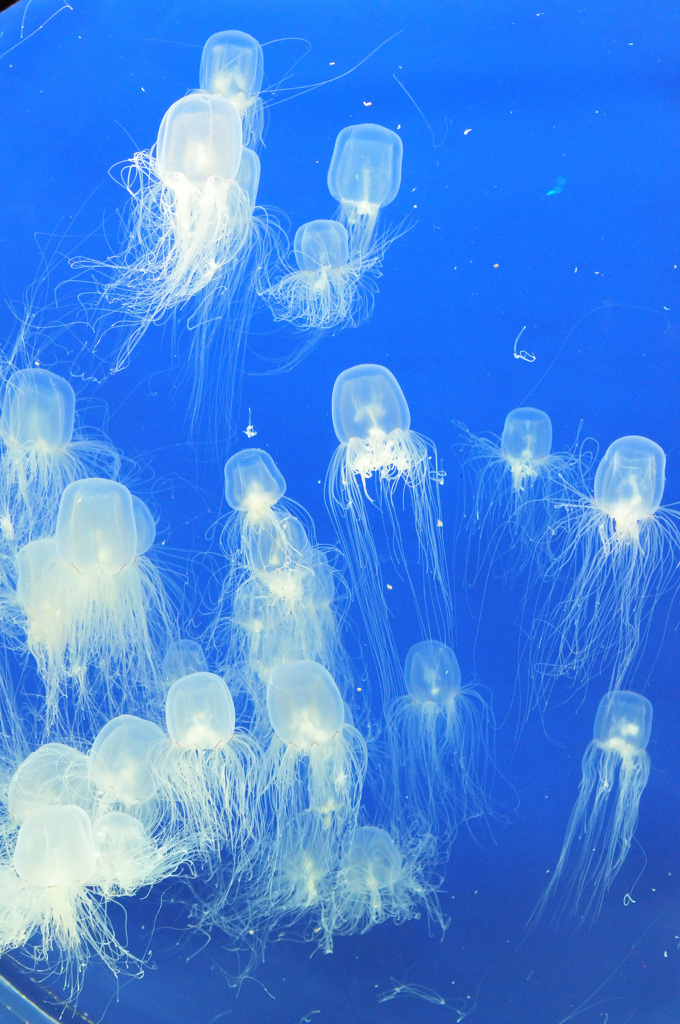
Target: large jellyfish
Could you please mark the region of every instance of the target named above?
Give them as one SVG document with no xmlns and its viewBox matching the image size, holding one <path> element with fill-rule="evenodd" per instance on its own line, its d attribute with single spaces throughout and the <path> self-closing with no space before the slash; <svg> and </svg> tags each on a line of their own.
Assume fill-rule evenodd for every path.
<svg viewBox="0 0 680 1024">
<path fill-rule="evenodd" d="M 326 480 L 326 503 L 337 531 L 342 540 L 352 584 L 363 617 L 384 699 L 395 699 L 400 693 L 401 670 L 391 629 L 381 569 L 368 511 L 372 507 L 384 516 L 390 554 L 398 574 L 403 572 L 411 585 L 422 634 L 449 637 L 452 631 L 452 608 L 444 548 L 440 502 L 437 487 L 437 454 L 431 442 L 410 429 L 410 411 L 396 377 L 384 366 L 364 364 L 343 371 L 335 382 L 332 399 L 333 424 L 339 445 L 331 461 Z M 417 593 L 409 574 L 395 498 L 400 484 L 409 495 L 414 517 L 418 556 L 423 576 L 423 593 Z"/>
<path fill-rule="evenodd" d="M 296 266 L 284 261 L 270 271 L 266 262 L 260 269 L 260 293 L 276 319 L 286 321 L 311 335 L 291 356 L 285 367 L 293 365 L 313 347 L 321 331 L 359 325 L 371 315 L 385 251 L 401 231 L 375 233 L 379 211 L 396 197 L 401 182 L 402 141 L 397 134 L 379 125 L 365 124 L 346 127 L 338 135 L 328 173 L 328 188 L 340 205 L 337 220 L 314 220 L 299 227 L 295 236 L 293 250 Z"/>
<path fill-rule="evenodd" d="M 16 600 L 23 617 L 28 647 L 35 658 L 46 689 L 47 722 L 56 717 L 61 695 L 73 686 L 77 700 L 92 712 L 105 713 L 122 703 L 148 699 L 147 688 L 156 682 L 160 659 L 158 651 L 166 646 L 171 633 L 170 611 L 161 576 L 145 553 L 154 538 L 153 522 L 143 502 L 135 499 L 123 484 L 95 477 L 69 484 L 62 493 L 54 536 L 30 542 L 18 552 Z"/>
<path fill-rule="evenodd" d="M 625 436 L 612 443 L 596 469 L 593 496 L 568 485 L 559 501 L 549 552 L 547 598 L 534 623 L 532 641 L 532 669 L 537 681 L 537 700 L 542 705 L 548 699 L 553 681 L 562 675 L 579 682 L 612 665 L 614 689 L 619 687 L 645 636 L 656 601 L 668 587 L 680 553 L 680 534 L 677 511 L 661 506 L 665 480 L 665 455 L 658 443 L 641 436 Z"/>
<path fill-rule="evenodd" d="M 486 813 L 489 809 L 488 787 L 493 771 L 492 731 L 494 727 L 492 711 L 480 692 L 472 685 L 463 686 L 458 661 L 452 649 L 439 641 L 425 640 L 411 647 L 407 655 L 404 672 L 407 695 L 386 708 L 390 757 L 395 784 L 393 820 L 405 822 L 449 842 L 461 824 Z"/>
<path fill-rule="evenodd" d="M 222 851 L 241 857 L 246 841 L 252 836 L 255 784 L 259 771 L 260 752 L 255 741 L 243 730 L 236 731 L 236 713 L 231 693 L 223 678 L 208 672 L 197 672 L 176 680 L 167 691 L 165 710 L 168 737 L 156 746 L 150 758 L 150 765 L 158 795 L 168 814 L 170 831 L 182 834 L 189 848 L 204 856 Z"/>
<path fill-rule="evenodd" d="M 0 420 L 0 534 L 3 549 L 12 556 L 29 541 L 53 533 L 61 493 L 66 485 L 81 477 L 92 475 L 116 476 L 119 468 L 119 455 L 105 439 L 75 430 L 75 394 L 69 382 L 56 374 L 41 368 L 30 367 L 16 371 L 7 379 L 3 393 Z M 13 576 L 12 566 L 5 568 Z"/>
<path fill-rule="evenodd" d="M 200 69 L 200 89 L 209 93 L 219 95 L 232 103 L 241 118 L 244 146 L 256 147 L 262 141 L 263 119 L 263 108 L 260 93 L 263 76 L 263 53 L 260 43 L 247 33 L 236 30 L 226 30 L 211 35 L 203 47 Z"/>
<path fill-rule="evenodd" d="M 436 895 L 436 880 L 429 876 L 434 853 L 432 837 L 427 836 L 401 849 L 386 829 L 373 826 L 361 826 L 354 831 L 343 853 L 334 883 L 329 929 L 333 934 L 347 934 L 364 933 L 374 926 L 388 920 L 398 924 L 420 916 L 422 910 L 444 930 L 446 926 Z"/>
<path fill-rule="evenodd" d="M 458 424 L 463 436 L 464 462 L 474 470 L 472 503 L 467 523 L 471 537 L 478 536 L 478 557 L 469 567 L 476 576 L 487 556 L 490 562 L 509 553 L 515 570 L 536 561 L 540 569 L 545 563 L 550 529 L 557 497 L 569 482 L 574 483 L 584 468 L 583 461 L 574 451 L 552 452 L 552 424 L 547 412 L 531 407 L 519 407 L 507 414 L 501 438 L 472 435 L 463 424 Z"/>
<path fill-rule="evenodd" d="M 593 738 L 586 749 L 582 762 L 582 775 L 577 802 L 572 812 L 557 866 L 532 918 L 532 924 L 541 915 L 550 900 L 557 900 L 556 918 L 577 917 L 580 923 L 592 921 L 598 916 L 604 898 L 626 859 L 632 842 L 637 824 L 640 798 L 649 778 L 650 760 L 646 750 L 650 737 L 652 721 L 652 705 L 648 699 L 632 691 L 618 690 L 607 693 L 599 703 L 594 723 Z"/>
</svg>

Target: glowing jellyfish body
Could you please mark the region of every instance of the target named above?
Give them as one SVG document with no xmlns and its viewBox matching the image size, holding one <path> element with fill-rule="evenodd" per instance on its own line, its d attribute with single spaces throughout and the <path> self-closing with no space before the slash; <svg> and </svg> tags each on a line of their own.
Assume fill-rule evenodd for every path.
<svg viewBox="0 0 680 1024">
<path fill-rule="evenodd" d="M 48 718 L 55 715 L 61 690 L 72 679 L 79 698 L 89 703 L 94 686 L 105 692 L 104 710 L 117 700 L 133 697 L 139 688 L 156 680 L 159 641 L 167 641 L 170 629 L 167 602 L 159 574 L 145 554 L 139 554 L 140 543 L 132 495 L 122 484 L 92 477 L 69 485 L 62 494 L 54 537 L 31 542 L 18 552 L 16 598 L 25 618 L 28 647 L 34 655 L 46 686 Z M 118 683 L 124 696 L 115 696 Z"/>
<path fill-rule="evenodd" d="M 115 475 L 120 467 L 116 451 L 102 439 L 90 438 L 75 430 L 75 394 L 69 382 L 48 370 L 37 367 L 14 371 L 5 384 L 0 419 L 0 535 L 2 547 L 13 553 L 31 540 L 53 533 L 60 495 L 65 486 L 75 480 L 94 472 Z"/>
<path fill-rule="evenodd" d="M 680 551 L 680 532 L 675 511 L 661 506 L 665 479 L 665 454 L 657 443 L 638 435 L 619 438 L 608 449 L 597 467 L 592 497 L 574 488 L 567 488 L 559 504 L 548 564 L 548 596 L 534 629 L 532 657 L 540 702 L 546 701 L 552 681 L 563 675 L 580 683 L 591 674 L 612 665 L 614 686 L 618 687 L 641 644 L 649 624 L 655 602 L 667 588 Z"/>
<path fill-rule="evenodd" d="M 97 853 L 90 819 L 79 805 L 60 804 L 34 809 L 28 813 L 13 840 L 13 851 L 0 865 L 0 948 L 3 952 L 27 946 L 32 964 L 43 962 L 64 973 L 67 985 L 74 993 L 81 986 L 84 969 L 90 959 L 98 957 L 115 973 L 134 960 L 117 939 L 107 915 L 105 902 L 92 886 L 97 867 Z"/>
<path fill-rule="evenodd" d="M 67 804 L 76 805 L 89 814 L 93 809 L 95 801 L 95 791 L 89 775 L 89 765 L 87 755 L 63 743 L 47 743 L 35 750 L 18 766 L 9 783 L 7 794 L 7 808 L 13 821 L 20 825 L 24 822 L 30 813 L 43 807 Z"/>
<path fill-rule="evenodd" d="M 155 786 L 169 816 L 171 832 L 180 832 L 188 848 L 202 857 L 221 850 L 241 856 L 253 829 L 254 783 L 259 769 L 259 751 L 256 744 L 246 732 L 236 730 L 236 712 L 230 691 L 222 678 L 209 672 L 197 672 L 176 680 L 167 691 L 165 710 L 168 738 L 155 750 L 151 765 Z"/>
<path fill-rule="evenodd" d="M 382 514 L 389 548 L 399 572 L 408 576 L 422 632 L 449 636 L 452 628 L 452 611 L 443 541 L 441 511 L 437 486 L 437 456 L 432 443 L 410 429 L 410 414 L 403 392 L 393 374 L 383 366 L 365 363 L 342 372 L 335 382 L 332 400 L 333 425 L 340 444 L 330 464 L 326 481 L 326 504 L 342 542 L 352 582 L 352 594 L 358 599 L 384 698 L 390 700 L 398 696 L 401 671 L 390 627 L 384 580 L 369 519 L 369 508 Z M 410 498 L 414 519 L 418 557 L 423 577 L 423 594 L 417 594 L 406 567 L 406 557 L 394 497 L 401 485 Z"/>
<path fill-rule="evenodd" d="M 444 928 L 444 923 L 435 894 L 435 886 L 428 876 L 432 855 L 431 838 L 401 849 L 385 829 L 373 826 L 361 826 L 355 830 L 342 856 L 332 895 L 331 932 L 338 934 L 362 933 L 387 920 L 399 924 L 418 916 L 423 909 Z"/>
<path fill-rule="evenodd" d="M 412 823 L 416 829 L 439 837 L 445 842 L 452 840 L 460 824 L 487 813 L 489 803 L 486 789 L 492 767 L 491 739 L 494 725 L 491 709 L 475 687 L 462 685 L 460 669 L 454 650 L 439 641 L 425 640 L 412 646 L 407 655 L 404 673 L 407 694 L 386 709 L 391 762 L 395 783 L 394 815 Z"/>
<path fill-rule="evenodd" d="M 594 920 L 599 913 L 604 898 L 626 859 L 636 830 L 640 798 L 649 778 L 650 760 L 646 750 L 650 737 L 652 721 L 652 704 L 644 697 L 631 691 L 618 690 L 607 693 L 600 701 L 594 722 L 593 739 L 586 749 L 582 762 L 582 777 L 577 801 L 570 818 L 557 866 L 534 914 L 535 921 L 550 900 L 556 900 L 556 917 L 577 917 L 581 923 Z"/>
<path fill-rule="evenodd" d="M 339 204 L 339 220 L 348 230 L 350 256 L 369 260 L 372 249 L 374 256 L 376 245 L 383 253 L 387 243 L 385 238 L 375 241 L 374 236 L 379 210 L 394 200 L 400 187 L 403 149 L 401 138 L 394 132 L 382 126 L 373 124 L 361 124 L 345 127 L 337 136 L 327 178 L 329 191 Z"/>
<path fill-rule="evenodd" d="M 252 36 L 237 30 L 229 30 L 212 34 L 204 45 L 200 64 L 200 88 L 209 93 L 220 95 L 232 103 L 241 118 L 244 144 L 257 145 L 262 141 L 263 111 L 260 95 L 263 75 L 263 56 L 262 47 Z"/>
</svg>

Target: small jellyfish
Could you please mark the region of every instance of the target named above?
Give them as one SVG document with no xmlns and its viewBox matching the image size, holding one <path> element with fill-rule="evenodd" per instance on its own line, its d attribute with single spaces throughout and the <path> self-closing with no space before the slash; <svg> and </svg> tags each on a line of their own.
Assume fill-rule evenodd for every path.
<svg viewBox="0 0 680 1024">
<path fill-rule="evenodd" d="M 254 783 L 259 771 L 260 752 L 255 741 L 243 730 L 236 730 L 236 713 L 231 692 L 222 678 L 209 672 L 197 672 L 176 680 L 167 691 L 165 714 L 168 737 L 155 749 L 150 763 L 156 789 L 169 817 L 170 832 L 180 832 L 189 847 L 202 857 L 222 850 L 241 858 L 246 843 L 253 834 Z"/>
<path fill-rule="evenodd" d="M 473 685 L 463 686 L 458 661 L 453 650 L 439 641 L 425 640 L 412 646 L 407 655 L 404 673 L 407 694 L 386 709 L 390 755 L 395 785 L 394 821 L 402 819 L 447 842 L 453 838 L 460 824 L 487 813 L 489 809 L 488 785 L 493 766 L 492 738 L 494 725 L 492 709 Z"/>
<path fill-rule="evenodd" d="M 329 191 L 340 205 L 338 219 L 348 229 L 350 258 L 358 256 L 362 259 L 375 258 L 376 251 L 383 253 L 389 241 L 386 236 L 374 238 L 379 211 L 394 200 L 400 188 L 403 147 L 401 139 L 395 132 L 377 124 L 361 124 L 346 127 L 337 135 L 327 178 Z"/>
<path fill-rule="evenodd" d="M 639 803 L 650 774 L 650 759 L 646 749 L 649 742 L 652 722 L 652 705 L 648 699 L 632 691 L 619 690 L 606 693 L 598 705 L 592 739 L 584 753 L 578 799 L 570 817 L 561 853 L 551 879 L 531 919 L 531 925 L 536 922 L 550 900 L 557 900 L 556 918 L 576 917 L 580 923 L 593 923 L 599 913 L 605 896 L 626 859 L 637 827 Z"/>
<path fill-rule="evenodd" d="M 108 809 L 122 809 L 140 818 L 145 824 L 154 825 L 158 815 L 158 784 L 152 767 L 157 752 L 167 741 L 161 728 L 154 723 L 131 714 L 124 714 L 111 719 L 97 734 L 89 752 L 89 776 L 100 796 L 101 803 Z"/>
<path fill-rule="evenodd" d="M 356 822 L 367 763 L 366 743 L 357 730 L 346 721 L 344 704 L 336 683 L 324 666 L 308 661 L 294 661 L 279 666 L 273 673 L 267 689 L 267 707 L 273 735 L 263 765 L 264 791 L 271 806 L 277 835 L 284 837 L 291 829 L 296 829 L 301 816 L 309 816 L 314 836 L 327 835 L 329 843 L 334 841 Z"/>
<path fill-rule="evenodd" d="M 186 639 L 180 639 L 171 643 L 168 648 L 163 659 L 162 668 L 162 673 L 163 682 L 169 687 L 177 680 L 185 676 L 195 673 L 208 672 L 208 663 L 202 647 L 198 642 Z"/>
<path fill-rule="evenodd" d="M 105 712 L 121 700 L 146 699 L 143 688 L 157 680 L 158 648 L 167 644 L 171 630 L 168 604 L 160 574 L 143 550 L 154 537 L 142 502 L 135 503 L 127 488 L 116 482 L 91 478 L 68 485 L 61 496 L 54 537 L 29 542 L 18 554 L 16 600 L 24 616 L 28 648 L 34 656 L 46 688 L 48 720 L 56 716 L 60 695 L 73 682 L 77 698 L 94 710 L 93 697 L 97 695 L 97 710 Z M 104 689 L 104 707 L 99 706 L 99 690 Z"/>
<path fill-rule="evenodd" d="M 385 596 L 385 586 L 369 516 L 370 508 L 382 514 L 391 558 L 398 574 L 405 574 L 411 587 L 422 634 L 452 635 L 452 607 L 443 541 L 441 506 L 436 482 L 438 476 L 436 451 L 430 441 L 410 429 L 410 412 L 399 383 L 386 367 L 365 363 L 342 372 L 334 384 L 332 400 L 333 424 L 339 445 L 331 461 L 326 478 L 326 504 L 342 544 L 352 583 L 352 594 L 359 602 L 384 700 L 393 700 L 401 693 L 401 670 L 389 622 L 390 616 Z M 401 484 L 409 498 L 413 513 L 417 544 L 417 556 L 423 576 L 423 594 L 417 594 L 406 565 L 407 560 L 394 496 Z"/>
<path fill-rule="evenodd" d="M 680 529 L 676 510 L 661 506 L 665 481 L 665 454 L 659 445 L 644 436 L 626 436 L 612 442 L 596 469 L 592 496 L 583 488 L 567 487 L 559 500 L 550 545 L 547 572 L 547 599 L 537 614 L 532 637 L 532 670 L 536 681 L 538 704 L 546 703 L 554 680 L 564 675 L 580 685 L 593 674 L 612 665 L 614 689 L 618 688 L 646 636 L 655 603 L 670 585 L 680 552 Z"/>
<path fill-rule="evenodd" d="M 0 415 L 0 536 L 3 546 L 12 554 L 31 540 L 53 533 L 61 493 L 67 484 L 89 475 L 116 476 L 119 469 L 119 456 L 106 440 L 75 429 L 75 394 L 69 382 L 51 371 L 32 367 L 16 371 L 6 380 Z"/>
<path fill-rule="evenodd" d="M 361 826 L 355 830 L 342 856 L 333 891 L 330 930 L 336 934 L 364 933 L 374 926 L 388 920 L 400 924 L 419 916 L 423 908 L 430 919 L 438 922 L 443 931 L 446 927 L 436 895 L 436 880 L 429 878 L 434 853 L 432 837 L 426 836 L 401 849 L 386 829 L 373 826 Z"/>
<path fill-rule="evenodd" d="M 262 142 L 263 120 L 263 108 L 260 93 L 263 76 L 263 51 L 258 41 L 248 34 L 237 30 L 226 30 L 211 35 L 203 47 L 200 69 L 200 88 L 206 92 L 221 96 L 233 104 L 241 119 L 244 145 L 256 146 Z"/>
<path fill-rule="evenodd" d="M 13 849 L 3 856 L 0 865 L 0 948 L 3 952 L 25 948 L 33 966 L 41 962 L 52 969 L 63 973 L 68 988 L 75 994 L 80 988 L 88 961 L 98 957 L 116 975 L 123 968 L 134 968 L 141 974 L 141 963 L 121 945 L 108 918 L 106 902 L 93 885 L 97 870 L 97 853 L 90 818 L 78 805 L 59 804 L 29 811 L 13 840 Z"/>
<path fill-rule="evenodd" d="M 462 443 L 464 462 L 473 471 L 470 485 L 472 492 L 471 509 L 466 521 L 471 539 L 468 554 L 468 567 L 476 578 L 483 564 L 497 564 L 499 559 L 510 562 L 510 572 L 516 572 L 538 559 L 539 569 L 546 561 L 549 536 L 556 501 L 568 482 L 574 484 L 586 467 L 587 455 L 572 451 L 552 452 L 552 423 L 547 413 L 537 408 L 522 407 L 513 410 L 507 415 L 501 437 L 474 436 L 463 424 L 457 424 L 463 436 Z M 476 560 L 472 554 L 473 538 L 479 538 Z"/>
<path fill-rule="evenodd" d="M 188 859 L 187 850 L 162 836 L 159 843 L 139 819 L 126 811 L 114 810 L 105 810 L 94 818 L 92 832 L 97 857 L 95 870 L 91 877 L 91 884 L 96 885 L 106 898 L 134 895 L 141 887 L 151 886 L 171 875 L 183 860 Z"/>
</svg>

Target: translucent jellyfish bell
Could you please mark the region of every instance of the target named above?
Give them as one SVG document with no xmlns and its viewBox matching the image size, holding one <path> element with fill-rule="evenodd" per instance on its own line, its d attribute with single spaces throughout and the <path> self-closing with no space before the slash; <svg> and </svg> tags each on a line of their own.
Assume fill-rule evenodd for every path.
<svg viewBox="0 0 680 1024">
<path fill-rule="evenodd" d="M 146 553 L 153 546 L 156 536 L 156 524 L 152 514 L 145 502 L 135 495 L 131 495 L 137 537 L 136 552 L 138 556 Z"/>
<path fill-rule="evenodd" d="M 262 449 L 253 448 L 240 451 L 229 458 L 225 466 L 225 498 L 232 509 L 246 513 L 253 518 L 258 518 L 284 496 L 286 488 L 285 480 L 270 455 Z"/>
<path fill-rule="evenodd" d="M 343 371 L 335 381 L 332 397 L 332 413 L 333 425 L 337 438 L 342 444 L 346 444 L 353 438 L 369 441 L 382 439 L 395 430 L 408 431 L 410 426 L 410 412 L 402 390 L 394 375 L 386 367 L 375 364 L 361 364 Z"/>
<path fill-rule="evenodd" d="M 593 739 L 588 745 L 582 759 L 582 777 L 576 802 L 569 820 L 563 845 L 556 867 L 532 917 L 532 924 L 539 918 L 551 898 L 556 898 L 557 918 L 578 917 L 579 923 L 592 922 L 599 913 L 605 896 L 625 861 L 633 840 L 638 821 L 639 803 L 650 774 L 650 758 L 646 751 L 650 737 L 652 721 L 652 705 L 645 697 L 631 691 L 615 690 L 603 695 L 594 720 Z"/>
<path fill-rule="evenodd" d="M 87 814 L 79 807 L 72 804 L 39 808 L 30 812 L 19 829 L 13 859 L 15 871 L 24 882 L 42 887 L 85 885 L 94 873 L 96 862 L 96 855 L 90 821 Z"/>
<path fill-rule="evenodd" d="M 88 771 L 88 759 L 86 755 L 73 748 L 61 743 L 47 743 L 33 752 L 19 765 L 10 782 L 7 795 L 7 807 L 13 819 L 21 825 L 32 811 L 48 806 L 74 804 L 89 812 L 93 806 L 94 794 Z"/>
<path fill-rule="evenodd" d="M 302 225 L 296 231 L 294 242 L 294 253 L 299 270 L 318 274 L 320 270 L 337 269 L 346 266 L 349 260 L 347 231 L 342 224 L 332 220 L 316 220 Z"/>
<path fill-rule="evenodd" d="M 537 476 L 540 465 L 550 457 L 552 442 L 552 426 L 549 416 L 542 410 L 526 407 L 512 410 L 506 418 L 501 440 L 501 452 L 511 471 L 515 488 L 519 491 L 526 479 Z"/>
<path fill-rule="evenodd" d="M 50 371 L 38 368 L 29 368 L 14 372 L 7 381 L 2 401 L 2 413 L 0 419 L 0 435 L 6 446 L 40 445 L 45 451 L 54 451 L 66 447 L 72 440 L 75 416 L 75 395 L 72 387 L 67 381 Z"/>
<path fill-rule="evenodd" d="M 362 124 L 345 127 L 337 136 L 328 173 L 328 187 L 331 194 L 344 208 L 348 206 L 354 207 L 360 215 L 392 203 L 400 188 L 403 147 L 401 139 L 395 132 L 377 124 Z"/>
<path fill-rule="evenodd" d="M 251 210 L 256 206 L 261 170 L 260 160 L 257 154 L 250 148 L 243 146 L 241 156 L 241 160 L 235 180 L 248 197 L 249 203 Z"/>
<path fill-rule="evenodd" d="M 438 704 L 444 704 L 458 694 L 461 688 L 461 673 L 457 658 L 452 649 L 439 641 L 426 640 L 412 646 L 408 652 L 405 664 L 405 679 L 408 692 L 416 703 L 424 703 L 428 701 Z"/>
<path fill-rule="evenodd" d="M 284 744 L 291 744 L 302 751 L 308 751 L 312 746 L 329 743 L 342 730 L 344 722 L 344 705 L 336 684 L 329 672 L 322 666 L 314 662 L 298 661 L 283 664 L 274 670 L 267 691 L 267 706 L 272 727 Z"/>
<path fill-rule="evenodd" d="M 107 800 L 112 800 L 127 806 L 146 803 L 156 795 L 156 786 L 150 764 L 153 748 L 165 740 L 164 732 L 155 724 L 132 715 L 121 715 L 108 722 L 99 732 L 92 745 L 89 756 L 91 779 Z"/>
<path fill-rule="evenodd" d="M 654 515 L 661 503 L 665 482 L 665 454 L 661 447 L 650 439 L 640 436 L 627 436 L 618 439 L 610 445 L 597 468 L 594 486 L 594 497 L 596 504 L 615 520 L 617 531 L 625 532 L 634 529 L 633 525 Z"/>
<path fill-rule="evenodd" d="M 181 639 L 170 644 L 163 659 L 162 674 L 164 682 L 169 686 L 177 680 L 194 673 L 208 672 L 208 663 L 202 647 L 198 642 L 185 639 Z"/>
<path fill-rule="evenodd" d="M 193 185 L 201 187 L 212 177 L 227 180 L 235 180 L 240 164 L 243 139 L 240 119 L 234 106 L 222 97 L 205 93 L 193 93 L 175 102 L 166 112 L 159 128 L 156 151 L 156 163 L 159 175 L 167 184 L 173 185 L 175 175 L 183 175 Z"/>
<path fill-rule="evenodd" d="M 115 575 L 134 562 L 138 552 L 138 543 L 135 513 L 132 496 L 125 486 L 114 481 L 91 478 L 70 484 L 64 490 L 60 503 L 55 536 L 57 554 L 63 561 L 73 565 L 80 573 L 86 573 L 95 566 L 108 575 Z"/>
<path fill-rule="evenodd" d="M 236 30 L 228 30 L 216 33 L 209 37 L 203 48 L 200 70 L 200 88 L 210 93 L 218 94 L 231 102 L 242 117 L 260 93 L 263 75 L 263 55 L 262 48 L 255 38 L 244 32 Z"/>
<path fill-rule="evenodd" d="M 186 749 L 203 750 L 213 749 L 228 743 L 233 738 L 235 726 L 235 710 L 232 696 L 223 679 L 213 673 L 201 672 L 189 675 L 177 680 L 169 689 L 166 700 L 166 724 L 169 736 L 178 746 Z"/>
<path fill-rule="evenodd" d="M 171 870 L 141 822 L 126 812 L 114 810 L 99 815 L 92 826 L 92 834 L 97 856 L 96 870 L 91 880 L 107 894 L 113 891 L 117 894 L 133 894 L 140 886 L 152 884 Z"/>
<path fill-rule="evenodd" d="M 388 890 L 392 889 L 402 873 L 403 857 L 393 839 L 384 829 L 373 826 L 361 826 L 355 832 L 348 850 L 343 860 L 343 866 L 347 887 L 358 893 L 381 889 Z"/>
</svg>

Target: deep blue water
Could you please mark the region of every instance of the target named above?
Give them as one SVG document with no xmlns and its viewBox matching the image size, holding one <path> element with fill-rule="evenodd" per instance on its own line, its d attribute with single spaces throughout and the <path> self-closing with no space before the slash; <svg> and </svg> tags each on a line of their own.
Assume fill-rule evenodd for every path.
<svg viewBox="0 0 680 1024">
<path fill-rule="evenodd" d="M 39 275 L 39 250 L 107 255 L 125 197 L 108 169 L 154 142 L 162 114 L 173 101 L 196 86 L 201 47 L 212 31 L 239 27 L 265 43 L 265 77 L 270 86 L 289 78 L 269 95 L 259 202 L 276 208 L 293 224 L 334 214 L 324 179 L 334 137 L 348 123 L 372 120 L 399 130 L 404 144 L 403 180 L 387 220 L 413 219 L 413 227 L 388 250 L 374 313 L 367 324 L 326 338 L 289 374 L 268 375 L 262 356 L 285 353 L 295 338 L 259 311 L 254 318 L 236 423 L 244 431 L 250 409 L 258 443 L 272 454 L 286 476 L 288 493 L 308 509 L 324 544 L 335 540 L 323 502 L 323 479 L 335 444 L 329 400 L 337 373 L 358 362 L 384 363 L 403 384 L 415 428 L 435 441 L 447 476 L 441 494 L 456 609 L 456 647 L 464 676 L 490 688 L 500 728 L 495 739 L 507 820 L 457 837 L 440 895 L 451 924 L 442 942 L 422 920 L 338 940 L 330 957 L 301 942 L 270 943 L 265 962 L 236 994 L 220 974 L 229 959 L 216 932 L 209 943 L 185 937 L 186 919 L 174 898 L 129 901 L 130 940 L 143 943 L 151 927 L 154 971 L 117 983 L 102 967 L 91 966 L 77 1008 L 88 1019 L 116 1022 L 410 1022 L 469 1019 L 480 1024 L 628 1024 L 671 1024 L 680 1018 L 680 982 L 678 604 L 661 602 L 633 682 L 654 704 L 650 781 L 642 799 L 637 840 L 592 930 L 555 929 L 546 921 L 527 938 L 523 929 L 558 854 L 580 776 L 580 760 L 605 681 L 592 680 L 584 700 L 553 707 L 543 723 L 534 715 L 518 737 L 515 726 L 518 626 L 526 580 L 470 588 L 460 527 L 462 485 L 454 419 L 476 432 L 500 431 L 508 409 L 528 403 L 550 411 L 557 448 L 570 446 L 579 427 L 603 449 L 620 434 L 654 437 L 668 455 L 665 503 L 680 501 L 679 391 L 680 141 L 680 14 L 665 3 L 377 2 L 136 3 L 125 0 L 73 1 L 72 9 L 36 0 L 0 14 L 0 331 L 7 344 L 17 330 L 12 310 Z M 189 439 L 168 327 L 148 330 L 127 369 L 102 383 L 77 380 L 82 364 L 77 339 L 66 333 L 53 351 L 54 369 L 75 372 L 74 384 L 115 442 L 137 465 L 138 488 L 158 511 L 167 560 L 191 595 L 201 589 L 202 557 L 216 542 L 209 529 L 222 512 L 223 438 Z M 399 983 L 424 986 L 447 1000 L 445 1007 L 413 998 L 376 999 Z M 5 974 L 38 1001 L 51 998 L 5 959 Z M 47 303 L 65 268 L 55 256 L 53 275 L 36 289 L 36 304 Z M 513 340 L 525 325 L 520 345 L 537 357 L 533 363 L 513 358 Z M 413 639 L 406 619 L 398 637 L 402 656 Z"/>
</svg>

